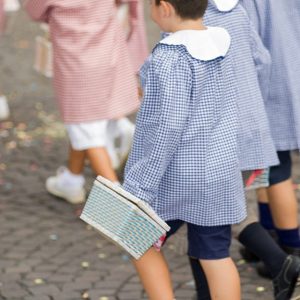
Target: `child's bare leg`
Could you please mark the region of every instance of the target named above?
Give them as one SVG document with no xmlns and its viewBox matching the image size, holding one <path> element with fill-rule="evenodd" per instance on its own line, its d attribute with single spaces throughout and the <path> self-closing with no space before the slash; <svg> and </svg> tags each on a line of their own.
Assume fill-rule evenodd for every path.
<svg viewBox="0 0 300 300">
<path fill-rule="evenodd" d="M 298 228 L 298 206 L 296 196 L 293 188 L 293 184 L 291 179 L 287 180 L 271 186 L 272 187 L 268 188 L 269 204 L 271 209 L 273 218 L 276 228 L 285 229 L 289 229 Z"/>
<path fill-rule="evenodd" d="M 202 266 L 206 276 L 208 283 L 212 300 L 241 300 L 240 280 L 238 272 L 231 258 L 224 258 L 226 259 L 212 260 L 200 260 Z"/>
<path fill-rule="evenodd" d="M 269 202 L 268 197 L 268 193 L 266 188 L 261 188 L 256 191 L 257 197 L 259 203 L 267 203 Z"/>
<path fill-rule="evenodd" d="M 138 260 L 134 260 L 133 262 L 138 273 L 145 290 L 150 300 L 173 300 L 174 298 L 173 290 L 172 285 L 170 273 L 166 262 L 161 252 L 157 252 L 153 247 L 144 254 L 142 258 Z"/>
<path fill-rule="evenodd" d="M 75 150 L 70 146 L 68 168 L 71 173 L 78 175 L 82 173 L 84 166 L 86 154 L 85 150 L 81 151 Z"/>
<path fill-rule="evenodd" d="M 88 158 L 95 173 L 104 177 L 113 182 L 117 182 L 118 180 L 117 176 L 114 170 L 113 169 L 109 155 L 105 147 L 100 147 L 98 148 L 91 148 L 86 150 L 86 154 Z"/>
</svg>

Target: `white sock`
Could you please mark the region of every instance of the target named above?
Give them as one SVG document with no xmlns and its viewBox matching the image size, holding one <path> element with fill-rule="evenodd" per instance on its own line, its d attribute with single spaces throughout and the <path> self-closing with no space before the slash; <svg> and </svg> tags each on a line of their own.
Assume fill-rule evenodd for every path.
<svg viewBox="0 0 300 300">
<path fill-rule="evenodd" d="M 62 175 L 63 177 L 63 181 L 66 185 L 74 187 L 74 186 L 83 187 L 84 183 L 85 185 L 85 180 L 82 174 L 75 174 L 71 172 L 70 171 L 70 170 L 66 168 L 63 173 Z"/>
</svg>

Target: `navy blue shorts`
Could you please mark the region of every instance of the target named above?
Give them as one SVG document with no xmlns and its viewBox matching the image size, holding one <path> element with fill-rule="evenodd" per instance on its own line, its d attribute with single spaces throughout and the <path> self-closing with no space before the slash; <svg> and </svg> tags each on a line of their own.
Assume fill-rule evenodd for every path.
<svg viewBox="0 0 300 300">
<path fill-rule="evenodd" d="M 278 166 L 274 166 L 270 168 L 270 172 L 269 179 L 270 186 L 280 183 L 287 180 L 291 178 L 292 172 L 292 164 L 291 155 L 290 151 L 278 151 L 277 153 L 280 163 Z"/>
<path fill-rule="evenodd" d="M 188 240 L 188 255 L 193 258 L 207 260 L 213 260 L 226 258 L 230 256 L 229 251 L 230 246 L 231 242 L 231 225 L 219 226 L 210 226 L 212 227 L 194 225 L 194 224 L 187 223 L 188 232 L 187 236 Z M 167 234 L 167 238 L 176 233 L 178 230 L 185 222 L 178 220 L 173 220 L 167 222 L 171 229 Z"/>
</svg>

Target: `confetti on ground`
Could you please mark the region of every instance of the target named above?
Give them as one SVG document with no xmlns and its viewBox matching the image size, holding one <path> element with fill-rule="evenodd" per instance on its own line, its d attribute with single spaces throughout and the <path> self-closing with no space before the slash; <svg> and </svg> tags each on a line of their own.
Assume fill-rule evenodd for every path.
<svg viewBox="0 0 300 300">
<path fill-rule="evenodd" d="M 30 165 L 30 170 L 33 171 L 37 171 L 38 169 L 38 165 L 33 163 L 33 164 Z"/>
<path fill-rule="evenodd" d="M 54 241 L 58 240 L 58 236 L 55 234 L 51 234 L 50 236 L 49 234 L 49 239 Z"/>
<path fill-rule="evenodd" d="M 295 190 L 300 191 L 300 184 L 296 183 L 293 184 Z"/>
<path fill-rule="evenodd" d="M 109 300 L 109 298 L 104 296 L 103 296 L 98 299 L 100 300 Z"/>
<path fill-rule="evenodd" d="M 34 282 L 36 285 L 40 285 L 44 283 L 44 280 L 39 278 L 38 278 L 34 280 Z"/>
<path fill-rule="evenodd" d="M 175 246 L 171 244 L 172 245 L 170 245 L 167 247 L 171 250 L 174 250 L 175 248 Z"/>
<path fill-rule="evenodd" d="M 186 284 L 185 285 L 189 287 L 195 287 L 195 283 L 194 280 L 193 280 L 186 282 Z"/>
<path fill-rule="evenodd" d="M 0 165 L 0 169 L 1 171 L 5 171 L 7 168 L 6 164 L 2 163 Z"/>
<path fill-rule="evenodd" d="M 84 261 L 84 262 L 81 263 L 82 268 L 89 268 L 90 265 L 89 262 Z"/>
<path fill-rule="evenodd" d="M 261 286 L 259 287 L 257 287 L 256 290 L 258 292 L 264 292 L 265 290 L 265 288 Z"/>
<path fill-rule="evenodd" d="M 88 292 L 84 292 L 82 295 L 82 298 L 85 299 L 89 299 L 89 295 Z"/>
<path fill-rule="evenodd" d="M 105 253 L 102 253 L 98 254 L 98 256 L 100 259 L 104 259 L 108 257 L 107 256 Z"/>
<path fill-rule="evenodd" d="M 238 261 L 237 264 L 237 265 L 241 266 L 239 265 L 243 265 L 247 262 L 243 259 L 242 259 Z"/>
<path fill-rule="evenodd" d="M 12 150 L 16 148 L 17 146 L 17 145 L 16 141 L 11 141 L 5 144 L 5 148 L 8 150 Z"/>
</svg>

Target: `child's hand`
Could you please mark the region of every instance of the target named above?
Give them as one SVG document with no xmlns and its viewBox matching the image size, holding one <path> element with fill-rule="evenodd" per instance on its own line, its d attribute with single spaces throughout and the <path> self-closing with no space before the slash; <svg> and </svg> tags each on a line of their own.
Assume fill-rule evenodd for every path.
<svg viewBox="0 0 300 300">
<path fill-rule="evenodd" d="M 159 252 L 161 249 L 161 248 L 163 245 L 166 239 L 166 234 L 164 234 L 164 235 L 160 237 L 158 241 L 153 244 L 153 246 L 155 249 L 155 250 Z"/>
</svg>

